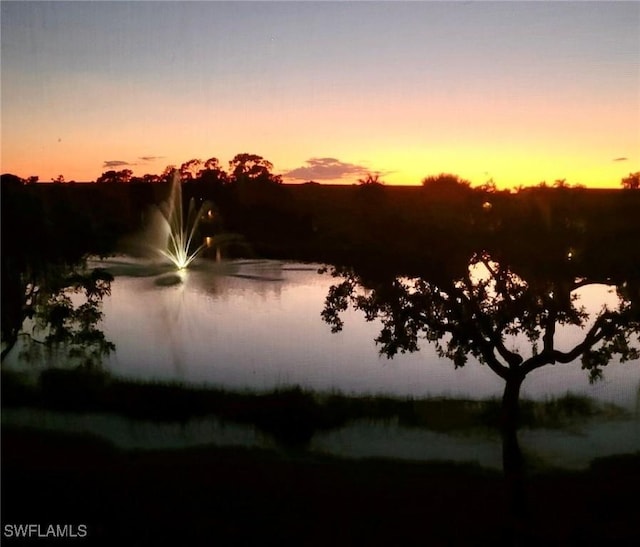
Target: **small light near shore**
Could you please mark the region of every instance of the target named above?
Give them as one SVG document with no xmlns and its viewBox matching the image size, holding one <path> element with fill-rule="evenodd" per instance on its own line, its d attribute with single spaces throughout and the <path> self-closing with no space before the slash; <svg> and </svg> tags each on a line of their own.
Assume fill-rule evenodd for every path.
<svg viewBox="0 0 640 547">
<path fill-rule="evenodd" d="M 490 202 L 486 201 L 482 204 L 482 209 L 487 212 L 491 210 L 492 209 L 492 205 Z"/>
<path fill-rule="evenodd" d="M 207 248 L 210 248 L 213 244 L 213 238 L 209 236 L 205 237 L 205 244 Z"/>
</svg>

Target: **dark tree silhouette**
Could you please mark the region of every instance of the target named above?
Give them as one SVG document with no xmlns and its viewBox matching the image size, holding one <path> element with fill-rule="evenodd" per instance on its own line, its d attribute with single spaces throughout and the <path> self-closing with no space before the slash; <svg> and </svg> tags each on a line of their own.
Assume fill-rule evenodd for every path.
<svg viewBox="0 0 640 547">
<path fill-rule="evenodd" d="M 633 173 L 631 173 L 626 177 L 622 179 L 621 184 L 624 189 L 636 190 L 640 189 L 640 171 Z"/>
<path fill-rule="evenodd" d="M 274 183 L 279 184 L 282 182 L 281 177 L 272 174 L 273 164 L 257 154 L 242 153 L 236 155 L 229 163 L 231 182 L 235 183 L 252 182 Z"/>
<path fill-rule="evenodd" d="M 112 348 L 96 326 L 100 318 L 100 304 L 103 296 L 109 294 L 111 277 L 106 272 L 86 270 L 85 258 L 88 253 L 102 254 L 104 250 L 96 240 L 99 235 L 65 199 L 70 189 L 49 185 L 38 188 L 31 185 L 24 185 L 4 187 L 5 179 L 3 174 L 3 190 L 1 203 L 2 237 L 1 285 L 1 322 L 2 360 L 11 351 L 21 334 L 28 336 L 35 331 L 22 332 L 25 320 L 30 319 L 38 334 L 30 339 L 40 342 L 35 346 L 51 348 L 65 344 L 76 357 L 80 357 L 80 347 L 86 342 L 88 359 L 95 357 L 94 351 L 104 354 Z M 84 293 L 85 301 L 80 304 L 78 298 L 70 298 L 71 293 Z"/>
<path fill-rule="evenodd" d="M 13 189 L 20 188 L 24 184 L 24 180 L 18 176 L 14 174 L 8 173 L 3 173 L 0 177 L 2 188 L 3 190 L 8 189 Z"/>
<path fill-rule="evenodd" d="M 455 191 L 466 190 L 471 187 L 470 181 L 463 179 L 457 175 L 446 173 L 441 173 L 434 176 L 429 176 L 423 179 L 422 184 L 425 189 L 433 191 Z"/>
<path fill-rule="evenodd" d="M 510 489 L 515 519 L 524 518 L 526 506 L 524 492 L 524 464 L 517 438 L 519 395 L 522 384 L 528 374 L 544 366 L 569 364 L 580 358 L 592 382 L 600 378 L 604 368 L 616 354 L 621 361 L 638 358 L 638 340 L 633 340 L 640 331 L 640 293 L 636 279 L 618 279 L 618 307 L 603 309 L 591 318 L 575 299 L 575 290 L 595 282 L 603 282 L 601 277 L 578 276 L 565 262 L 560 261 L 536 275 L 534 267 L 524 278 L 505 262 L 499 263 L 485 252 L 474 253 L 468 263 L 443 261 L 420 276 L 406 277 L 390 272 L 381 274 L 348 268 L 334 269 L 333 274 L 343 280 L 330 288 L 322 315 L 335 333 L 344 326 L 340 314 L 350 307 L 363 311 L 367 320 L 379 319 L 383 326 L 376 340 L 382 354 L 392 358 L 395 354 L 418 351 L 421 338 L 434 344 L 439 355 L 452 360 L 456 368 L 464 366 L 471 354 L 504 380 L 501 427 L 503 446 L 503 469 Z M 556 342 L 557 328 L 565 325 L 575 325 L 584 329 L 583 339 L 570 349 L 560 349 Z M 531 345 L 528 352 L 512 349 L 508 339 L 523 334 Z"/>
<path fill-rule="evenodd" d="M 221 170 L 221 167 L 218 158 L 214 157 L 211 157 L 204 162 L 204 169 L 214 169 Z"/>
<path fill-rule="evenodd" d="M 222 168 L 217 158 L 213 157 L 205 161 L 203 168 L 197 174 L 197 181 L 213 189 L 217 189 L 228 183 L 228 175 Z"/>
<path fill-rule="evenodd" d="M 108 355 L 115 347 L 97 327 L 102 317 L 101 304 L 104 297 L 110 295 L 112 275 L 101 269 L 86 270 L 82 260 L 75 264 L 61 262 L 47 265 L 46 269 L 28 267 L 12 276 L 5 267 L 2 280 L 11 286 L 3 286 L 2 330 L 2 351 L 0 355 L 2 361 L 14 347 L 21 332 L 28 340 L 27 351 L 43 347 L 49 350 L 64 350 L 70 360 L 79 360 L 82 366 L 94 366 L 100 363 L 102 356 Z M 25 320 L 31 320 L 31 328 L 22 331 Z M 72 298 L 73 294 L 83 295 L 83 301 L 79 304 L 77 298 Z"/>
<path fill-rule="evenodd" d="M 196 178 L 197 175 L 203 162 L 199 159 L 191 159 L 181 165 L 179 170 L 180 176 L 182 182 L 190 181 Z"/>
<path fill-rule="evenodd" d="M 165 183 L 169 183 L 173 182 L 174 174 L 177 170 L 175 166 L 176 165 L 168 165 L 159 176 L 159 181 Z"/>
<path fill-rule="evenodd" d="M 115 184 L 126 183 L 130 182 L 133 174 L 132 170 L 128 169 L 125 169 L 120 171 L 110 170 L 101 174 L 96 181 L 98 183 Z"/>
<path fill-rule="evenodd" d="M 497 186 L 493 178 L 489 178 L 486 182 L 479 186 L 475 188 L 475 190 L 486 194 L 494 194 L 498 192 Z"/>
<path fill-rule="evenodd" d="M 114 343 L 108 341 L 98 325 L 103 316 L 102 309 L 102 299 L 110 294 L 110 286 L 113 279 L 109 273 L 101 269 L 85 270 L 79 268 L 60 267 L 48 269 L 47 276 L 26 283 L 21 314 L 11 323 L 12 329 L 6 332 L 3 324 L 3 340 L 6 344 L 1 355 L 3 360 L 16 343 L 22 322 L 26 319 L 32 320 L 32 328 L 23 333 L 28 340 L 22 353 L 27 356 L 43 347 L 48 351 L 64 352 L 66 363 L 73 363 L 85 368 L 94 368 L 100 365 L 102 358 L 115 349 Z M 84 296 L 81 304 L 71 297 L 75 294 Z"/>
<path fill-rule="evenodd" d="M 373 173 L 368 173 L 366 177 L 362 179 L 358 179 L 359 184 L 364 187 L 377 186 L 381 186 L 385 184 L 380 178 L 380 173 L 371 174 Z"/>
<path fill-rule="evenodd" d="M 141 176 L 135 176 L 131 178 L 129 182 L 136 184 L 151 184 L 160 182 L 160 176 L 156 174 L 145 174 Z"/>
</svg>

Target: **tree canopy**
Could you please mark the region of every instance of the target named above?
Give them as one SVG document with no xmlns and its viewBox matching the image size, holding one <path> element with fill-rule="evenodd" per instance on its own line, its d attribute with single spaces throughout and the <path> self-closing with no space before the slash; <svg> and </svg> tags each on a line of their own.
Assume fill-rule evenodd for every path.
<svg viewBox="0 0 640 547">
<path fill-rule="evenodd" d="M 626 177 L 622 178 L 621 184 L 625 189 L 636 190 L 640 189 L 640 170 L 639 172 L 631 173 Z"/>
<path fill-rule="evenodd" d="M 470 181 L 462 178 L 457 175 L 448 173 L 441 173 L 439 174 L 426 177 L 422 181 L 422 186 L 426 189 L 432 191 L 456 191 L 470 189 L 471 185 Z"/>
<path fill-rule="evenodd" d="M 381 319 L 382 329 L 376 340 L 382 354 L 392 357 L 399 352 L 417 351 L 421 339 L 435 344 L 439 354 L 452 360 L 456 367 L 464 366 L 471 355 L 490 367 L 497 375 L 506 380 L 516 375 L 521 382 L 528 373 L 545 365 L 570 363 L 579 358 L 593 381 L 600 378 L 604 368 L 616 354 L 622 361 L 638 358 L 638 345 L 634 345 L 632 335 L 640 333 L 640 295 L 626 279 L 618 287 L 619 304 L 615 309 L 604 308 L 594 317 L 590 317 L 576 301 L 576 290 L 601 280 L 574 276 L 572 271 L 560 264 L 538 276 L 523 277 L 505 263 L 499 263 L 486 252 L 472 254 L 464 270 L 457 264 L 448 272 L 433 270 L 422 276 L 404 277 L 386 273 L 382 277 L 348 268 L 335 270 L 334 275 L 343 280 L 330 288 L 322 315 L 334 332 L 343 327 L 341 313 L 350 307 L 363 311 L 367 320 Z M 586 329 L 582 341 L 570 349 L 560 350 L 554 338 L 558 327 L 572 325 Z M 511 349 L 507 339 L 523 334 L 530 343 L 529 353 Z"/>
</svg>

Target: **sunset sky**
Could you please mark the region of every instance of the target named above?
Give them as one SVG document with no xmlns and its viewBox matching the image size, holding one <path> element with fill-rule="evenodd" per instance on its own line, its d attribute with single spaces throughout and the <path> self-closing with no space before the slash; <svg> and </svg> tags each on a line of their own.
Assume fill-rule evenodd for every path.
<svg viewBox="0 0 640 547">
<path fill-rule="evenodd" d="M 424 177 L 442 172 L 455 173 L 479 185 L 492 177 L 500 188 L 564 179 L 591 187 L 619 187 L 621 178 L 640 169 L 640 2 L 17 2 L 1 1 L 2 141 L 1 170 L 23 176 L 38 175 L 43 182 L 62 174 L 68 180 L 93 181 L 105 170 L 131 168 L 136 175 L 161 172 L 167 165 L 216 156 L 225 165 L 237 152 L 257 153 L 272 162 L 286 182 L 355 182 L 369 172 L 379 172 L 387 184 L 418 184 Z"/>
</svg>

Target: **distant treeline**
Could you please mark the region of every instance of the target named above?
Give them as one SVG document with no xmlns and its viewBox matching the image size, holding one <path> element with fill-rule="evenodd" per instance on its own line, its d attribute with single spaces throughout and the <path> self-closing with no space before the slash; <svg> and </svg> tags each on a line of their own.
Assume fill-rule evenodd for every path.
<svg viewBox="0 0 640 547">
<path fill-rule="evenodd" d="M 280 184 L 282 180 L 281 176 L 272 174 L 273 164 L 261 156 L 249 153 L 239 153 L 228 164 L 228 170 L 224 169 L 218 158 L 212 157 L 204 161 L 196 158 L 184 162 L 179 166 L 169 165 L 159 174 L 148 173 L 141 176 L 134 176 L 131 169 L 110 169 L 102 173 L 94 182 L 100 184 L 149 184 L 173 181 L 175 175 L 183 182 L 198 181 L 215 186 L 227 185 L 249 180 L 253 181 Z M 471 182 L 452 174 L 440 173 L 442 174 L 427 177 L 422 180 L 422 186 L 429 186 L 435 183 L 440 186 L 471 186 Z M 622 178 L 619 184 L 625 189 L 640 189 L 640 170 Z M 37 174 L 23 178 L 10 174 L 4 174 L 5 180 L 20 184 L 35 184 L 41 182 Z M 380 173 L 368 173 L 365 178 L 357 180 L 361 185 L 372 186 L 385 184 L 380 178 Z M 551 186 L 557 188 L 584 187 L 580 184 L 570 184 L 564 179 L 556 179 Z M 75 180 L 67 181 L 61 173 L 50 181 L 55 184 L 77 184 Z M 481 190 L 496 191 L 496 185 L 492 178 L 477 188 Z M 127 166 L 127 162 L 108 162 L 110 167 Z M 545 180 L 537 186 L 544 188 L 549 186 Z M 526 187 L 520 186 L 513 189 L 517 192 Z"/>
<path fill-rule="evenodd" d="M 190 199 L 213 202 L 218 220 L 215 230 L 242 234 L 258 256 L 338 263 L 400 261 L 409 269 L 427 261 L 442 261 L 443 257 L 465 256 L 472 249 L 482 249 L 541 264 L 550 259 L 605 264 L 623 249 L 628 263 L 637 264 L 640 253 L 640 191 L 595 190 L 558 184 L 524 189 L 516 193 L 502 192 L 490 184 L 477 188 L 451 174 L 426 178 L 422 186 L 410 187 L 385 186 L 372 176 L 351 187 L 314 184 L 286 185 L 271 173 L 271 164 L 257 155 L 237 155 L 231 174 L 224 173 L 212 159 L 196 172 L 184 163 L 180 170 L 185 207 Z M 93 184 L 28 184 L 13 175 L 2 175 L 2 235 L 3 257 L 37 253 L 45 261 L 49 253 L 72 258 L 88 253 L 107 255 L 117 251 L 121 238 L 145 226 L 150 208 L 169 198 L 171 176 L 155 183 L 129 181 L 126 185 L 116 181 Z"/>
</svg>

